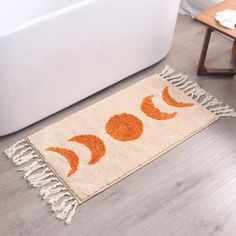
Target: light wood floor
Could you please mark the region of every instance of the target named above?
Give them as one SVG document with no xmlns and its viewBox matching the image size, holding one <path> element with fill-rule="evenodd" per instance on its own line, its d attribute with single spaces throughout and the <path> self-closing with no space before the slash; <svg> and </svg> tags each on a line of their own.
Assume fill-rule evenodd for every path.
<svg viewBox="0 0 236 236">
<path fill-rule="evenodd" d="M 16 235 L 59 236 L 65 235 L 74 236 L 156 236 L 208 236 L 217 235 L 232 236 L 236 235 L 236 119 L 226 118 L 218 121 L 206 129 L 170 151 L 166 154 L 87 202 L 81 206 L 70 226 L 66 226 L 51 213 L 45 202 L 38 197 L 38 189 L 31 189 L 22 178 L 22 173 L 17 172 L 12 163 L 0 153 L 0 236 Z M 15 134 L 0 138 L 0 151 L 16 141 L 95 102 L 145 77 L 161 70 L 166 63 L 170 64 L 174 68 L 187 74 L 191 79 L 195 80 L 204 88 L 236 109 L 236 80 L 221 78 L 198 78 L 195 73 L 205 28 L 192 21 L 189 17 L 179 17 L 172 50 L 166 58 L 161 62 L 75 105 Z M 214 35 L 208 63 L 212 65 L 230 65 L 231 42 L 219 35 Z"/>
</svg>

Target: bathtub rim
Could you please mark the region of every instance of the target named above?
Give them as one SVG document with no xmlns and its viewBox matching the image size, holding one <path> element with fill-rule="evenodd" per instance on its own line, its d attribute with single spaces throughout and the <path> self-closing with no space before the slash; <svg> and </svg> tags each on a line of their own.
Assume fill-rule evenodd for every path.
<svg viewBox="0 0 236 236">
<path fill-rule="evenodd" d="M 1 127 L 0 130 L 0 138 L 7 137 L 5 136 L 11 135 L 17 133 L 34 125 L 58 113 L 67 110 L 65 109 L 69 109 L 79 103 L 85 100 L 90 98 L 95 95 L 104 91 L 104 90 L 109 88 L 125 80 L 128 80 L 130 77 L 142 72 L 143 71 L 148 69 L 153 66 L 154 66 L 162 61 L 169 53 L 171 49 L 172 43 L 170 46 L 163 56 L 159 60 L 155 61 L 146 67 L 138 71 L 131 74 L 124 78 L 122 78 L 116 82 L 107 86 L 88 96 L 74 102 L 68 106 L 66 106 L 57 111 L 54 112 L 54 113 L 44 116 L 42 117 L 44 118 L 40 118 L 33 123 L 29 123 L 28 125 L 24 125 L 23 127 L 19 128 L 15 128 L 11 130 L 9 129 L 2 132 Z M 99 100 L 94 102 L 94 103 L 87 106 L 87 107 L 92 105 L 97 102 L 102 101 L 100 100 L 106 99 L 106 97 Z M 73 113 L 71 114 L 58 120 L 59 121 L 64 119 L 69 116 L 75 114 Z M 146 75 L 145 77 L 140 80 L 147 78 L 146 77 Z M 80 110 L 85 109 L 86 109 L 86 107 L 85 107 Z M 128 85 L 127 87 L 130 86 L 132 85 Z"/>
<path fill-rule="evenodd" d="M 53 18 L 60 16 L 67 13 L 78 9 L 79 8 L 84 7 L 95 2 L 100 0 L 77 0 L 80 2 L 74 3 L 73 3 L 65 7 L 55 10 L 52 11 L 43 15 L 34 18 L 24 23 L 14 27 L 10 27 L 10 28 L 6 30 L 0 31 L 0 41 L 1 39 L 1 38 L 6 37 L 12 34 L 16 33 L 20 31 L 25 30 L 34 26 L 42 23 Z"/>
</svg>

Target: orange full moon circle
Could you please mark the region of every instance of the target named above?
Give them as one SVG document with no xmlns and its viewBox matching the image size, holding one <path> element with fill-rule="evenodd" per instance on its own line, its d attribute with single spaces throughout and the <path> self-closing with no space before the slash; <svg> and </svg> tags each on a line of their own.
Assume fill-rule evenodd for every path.
<svg viewBox="0 0 236 236">
<path fill-rule="evenodd" d="M 142 135 L 143 131 L 143 124 L 141 120 L 132 114 L 123 113 L 121 114 L 117 114 L 111 117 L 108 122 L 107 122 L 105 127 L 108 134 L 115 139 L 123 142 L 130 141 L 137 139 Z"/>
</svg>

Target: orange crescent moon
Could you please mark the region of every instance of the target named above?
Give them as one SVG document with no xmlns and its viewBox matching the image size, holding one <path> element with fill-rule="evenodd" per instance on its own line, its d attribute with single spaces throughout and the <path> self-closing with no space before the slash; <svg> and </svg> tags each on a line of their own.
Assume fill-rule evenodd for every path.
<svg viewBox="0 0 236 236">
<path fill-rule="evenodd" d="M 141 110 L 148 116 L 154 119 L 161 120 L 165 120 L 170 119 L 176 116 L 177 112 L 171 113 L 166 113 L 161 111 L 157 108 L 155 106 L 152 100 L 152 99 L 154 96 L 155 95 L 151 95 L 146 97 L 145 97 L 142 102 L 141 106 Z"/>
<path fill-rule="evenodd" d="M 93 164 L 94 164 L 100 160 L 102 156 L 104 156 L 106 152 L 106 149 L 104 143 L 101 139 L 94 135 L 80 135 L 78 136 L 73 137 L 68 141 L 72 141 L 80 143 L 85 145 L 90 149 L 91 153 L 91 158 L 88 164 L 92 165 Z"/>
<path fill-rule="evenodd" d="M 177 101 L 173 98 L 171 96 L 169 92 L 169 91 L 168 87 L 166 87 L 163 89 L 162 96 L 163 99 L 168 105 L 181 108 L 185 107 L 189 107 L 194 105 L 193 103 L 189 103 L 179 102 Z"/>
<path fill-rule="evenodd" d="M 79 158 L 76 154 L 76 153 L 69 149 L 62 148 L 58 147 L 50 147 L 48 148 L 47 149 L 47 150 L 52 151 L 58 153 L 62 155 L 67 159 L 69 163 L 71 168 L 69 172 L 68 173 L 68 177 L 75 173 L 77 171 L 79 163 Z"/>
</svg>

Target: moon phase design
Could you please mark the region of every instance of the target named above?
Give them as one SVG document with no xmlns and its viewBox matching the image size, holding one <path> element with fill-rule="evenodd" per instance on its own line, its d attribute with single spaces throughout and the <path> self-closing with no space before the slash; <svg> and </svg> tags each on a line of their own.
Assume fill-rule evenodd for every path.
<svg viewBox="0 0 236 236">
<path fill-rule="evenodd" d="M 47 148 L 48 151 L 52 151 L 60 154 L 65 157 L 68 161 L 70 165 L 71 168 L 69 172 L 68 173 L 68 177 L 69 177 L 76 172 L 79 164 L 79 158 L 74 151 L 71 151 L 73 150 L 57 147 L 51 147 Z"/>
<path fill-rule="evenodd" d="M 106 132 L 113 138 L 117 140 L 125 142 L 127 141 L 131 141 L 137 139 L 142 135 L 143 131 L 143 124 L 141 120 L 135 116 L 131 114 L 123 113 L 119 114 L 117 114 L 111 117 L 106 124 L 105 129 L 106 127 Z"/>
<path fill-rule="evenodd" d="M 120 114 L 116 114 L 110 117 L 105 126 L 106 133 L 110 135 L 114 139 L 124 142 L 136 140 L 142 135 L 144 127 L 143 122 L 139 118 L 134 115 L 126 113 L 122 113 Z M 84 145 L 89 149 L 91 153 L 91 157 L 88 163 L 90 166 L 96 163 L 106 154 L 106 148 L 104 142 L 99 138 L 96 135 L 88 134 L 81 135 L 75 136 L 68 140 L 69 141 L 80 143 Z M 166 120 L 174 118 L 177 114 L 177 112 L 170 113 L 162 112 L 159 108 L 155 106 L 152 99 L 155 95 L 151 95 L 144 98 L 140 106 L 142 112 L 149 117 L 153 119 L 160 120 Z M 77 171 L 80 160 L 76 153 L 70 149 L 63 148 L 59 147 L 48 147 L 47 150 L 60 154 L 66 158 L 69 163 L 71 168 L 68 173 L 68 177 L 72 175 Z M 168 85 L 162 90 L 162 98 L 168 105 L 180 108 L 193 106 L 193 103 L 188 103 L 177 101 L 170 95 Z"/>
<path fill-rule="evenodd" d="M 69 141 L 77 142 L 83 144 L 89 148 L 91 152 L 91 158 L 88 164 L 90 165 L 94 164 L 100 160 L 102 156 L 104 156 L 106 152 L 106 149 L 104 143 L 101 139 L 94 135 L 80 135 L 78 136 L 72 137 Z"/>
<path fill-rule="evenodd" d="M 185 107 L 189 107 L 194 105 L 193 103 L 189 103 L 179 102 L 177 101 L 173 98 L 171 96 L 169 92 L 169 91 L 168 87 L 166 87 L 163 89 L 162 96 L 163 99 L 168 105 L 181 108 Z"/>
<path fill-rule="evenodd" d="M 147 116 L 157 120 L 165 120 L 170 119 L 176 116 L 177 112 L 170 113 L 166 113 L 159 110 L 161 109 L 156 108 L 152 100 L 152 99 L 154 96 L 155 95 L 151 95 L 144 98 L 141 105 L 141 109 Z"/>
</svg>

